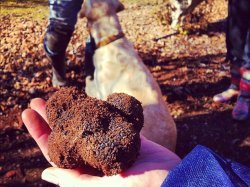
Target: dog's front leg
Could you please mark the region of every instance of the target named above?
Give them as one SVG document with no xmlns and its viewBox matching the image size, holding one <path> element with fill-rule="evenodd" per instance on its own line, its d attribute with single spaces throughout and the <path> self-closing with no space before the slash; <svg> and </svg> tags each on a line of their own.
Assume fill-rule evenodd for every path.
<svg viewBox="0 0 250 187">
<path fill-rule="evenodd" d="M 95 77 L 93 78 L 95 79 L 91 80 L 91 76 L 87 76 L 85 80 L 86 82 L 85 91 L 88 96 L 94 97 L 99 99 L 100 97 L 98 89 L 97 89 Z"/>
</svg>

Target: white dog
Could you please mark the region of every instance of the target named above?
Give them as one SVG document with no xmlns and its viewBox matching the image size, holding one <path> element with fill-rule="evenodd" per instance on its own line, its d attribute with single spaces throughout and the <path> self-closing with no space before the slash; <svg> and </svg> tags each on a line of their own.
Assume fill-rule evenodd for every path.
<svg viewBox="0 0 250 187">
<path fill-rule="evenodd" d="M 183 20 L 187 14 L 192 12 L 195 8 L 197 6 L 204 0 L 170 0 L 169 2 L 173 10 L 171 13 L 172 22 L 171 25 L 172 28 L 177 28 L 175 27 L 179 24 L 181 25 L 183 22 Z"/>
<path fill-rule="evenodd" d="M 95 41 L 97 48 L 94 55 L 94 64 L 95 68 L 93 81 L 90 77 L 86 77 L 86 93 L 90 96 L 95 97 L 99 99 L 106 100 L 108 95 L 115 93 L 125 93 L 135 97 L 142 103 L 144 114 L 144 126 L 142 130 L 142 134 L 149 139 L 166 147 L 174 151 L 176 144 L 176 127 L 174 122 L 168 111 L 165 101 L 163 100 L 161 90 L 150 72 L 144 64 L 129 41 L 125 38 L 119 21 L 116 12 L 123 8 L 123 6 L 118 0 L 85 0 L 82 7 L 81 13 L 81 17 L 87 17 L 89 30 Z"/>
</svg>

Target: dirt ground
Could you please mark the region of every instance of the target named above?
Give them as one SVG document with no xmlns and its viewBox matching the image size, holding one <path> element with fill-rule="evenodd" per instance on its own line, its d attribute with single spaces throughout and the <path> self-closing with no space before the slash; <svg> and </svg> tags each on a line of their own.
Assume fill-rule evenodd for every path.
<svg viewBox="0 0 250 187">
<path fill-rule="evenodd" d="M 250 166 L 250 121 L 240 122 L 235 121 L 230 117 L 235 101 L 223 104 L 217 104 L 212 101 L 213 95 L 226 89 L 230 83 L 229 68 L 229 63 L 225 61 L 226 50 L 225 45 L 225 21 L 227 14 L 227 0 L 216 0 L 202 5 L 202 16 L 199 9 L 190 18 L 192 24 L 188 34 L 172 34 L 175 32 L 166 25 L 161 24 L 160 16 L 156 12 L 160 7 L 148 4 L 141 6 L 135 4 L 127 5 L 125 11 L 118 14 L 125 34 L 134 45 L 139 54 L 158 82 L 177 126 L 178 134 L 176 152 L 182 159 L 198 144 L 206 146 L 223 156 L 248 166 Z M 51 67 L 43 52 L 42 41 L 47 22 L 46 20 L 35 21 L 31 17 L 5 16 L 0 16 L 0 36 L 1 40 L 0 47 L 0 186 L 53 186 L 41 180 L 40 176 L 43 169 L 49 166 L 35 143 L 28 133 L 23 124 L 20 117 L 22 111 L 29 106 L 29 102 L 32 98 L 39 97 L 46 99 L 57 89 L 51 87 Z M 84 42 L 87 36 L 85 28 L 86 20 L 82 19 L 78 23 L 67 52 L 67 76 L 72 84 L 84 89 Z"/>
</svg>

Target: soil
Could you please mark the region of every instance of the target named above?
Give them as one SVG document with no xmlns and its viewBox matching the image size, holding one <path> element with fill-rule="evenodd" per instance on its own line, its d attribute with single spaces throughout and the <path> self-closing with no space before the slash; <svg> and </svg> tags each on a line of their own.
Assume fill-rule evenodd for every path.
<svg viewBox="0 0 250 187">
<path fill-rule="evenodd" d="M 88 96 L 82 91 L 80 91 L 73 87 L 68 88 L 63 88 L 56 92 L 47 102 L 46 112 L 48 117 L 49 124 L 52 124 L 52 131 L 49 136 L 48 147 L 48 154 L 52 162 L 61 168 L 73 169 L 76 168 L 92 168 L 108 176 L 120 173 L 131 166 L 135 161 L 139 154 L 140 146 L 140 131 L 143 125 L 143 120 L 137 120 L 136 115 L 139 119 L 143 119 L 143 109 L 141 103 L 133 97 L 122 93 L 111 94 L 106 101 L 99 100 Z"/>
<path fill-rule="evenodd" d="M 141 6 L 134 4 L 129 5 L 119 15 L 124 32 L 130 41 L 134 43 L 135 48 L 158 82 L 162 90 L 164 97 L 168 103 L 171 114 L 176 122 L 178 133 L 176 152 L 181 158 L 185 157 L 196 145 L 200 144 L 208 147 L 220 155 L 250 167 L 250 121 L 241 122 L 235 121 L 230 117 L 236 100 L 222 104 L 217 104 L 212 101 L 213 95 L 225 90 L 230 85 L 229 62 L 225 61 L 226 52 L 225 41 L 225 20 L 227 16 L 227 0 L 216 1 L 214 0 L 202 6 L 204 19 L 200 19 L 199 14 L 190 17 L 192 27 L 189 32 L 177 33 L 167 25 L 162 25 L 157 12 L 159 7 L 151 4 Z M 49 166 L 35 143 L 26 130 L 20 118 L 21 111 L 29 106 L 30 99 L 37 97 L 48 99 L 56 89 L 51 87 L 51 67 L 44 54 L 42 44 L 43 35 L 47 24 L 47 20 L 35 21 L 31 18 L 26 18 L 11 16 L 0 16 L 1 27 L 0 64 L 0 185 L 9 186 L 54 186 L 41 180 L 40 176 L 43 169 Z M 85 29 L 86 19 L 79 21 L 67 51 L 67 76 L 72 85 L 84 88 L 84 75 L 83 71 L 84 63 L 84 42 L 87 37 L 87 33 Z"/>
</svg>

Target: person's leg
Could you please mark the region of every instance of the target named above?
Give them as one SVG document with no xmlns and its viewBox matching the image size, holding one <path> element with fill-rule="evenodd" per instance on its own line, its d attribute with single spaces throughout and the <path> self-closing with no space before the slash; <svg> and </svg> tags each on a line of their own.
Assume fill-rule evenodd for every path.
<svg viewBox="0 0 250 187">
<path fill-rule="evenodd" d="M 228 0 L 228 16 L 227 23 L 226 40 L 227 54 L 227 58 L 231 64 L 231 71 L 230 69 L 231 77 L 231 84 L 228 89 L 220 94 L 214 96 L 213 100 L 216 102 L 224 102 L 229 100 L 233 97 L 237 96 L 239 93 L 239 88 L 241 76 L 240 73 L 240 68 L 242 67 L 244 51 L 244 45 L 245 47 L 247 33 L 249 22 L 249 0 Z"/>
<path fill-rule="evenodd" d="M 249 116 L 250 118 L 250 69 L 244 69 L 246 68 L 242 69 L 242 77 L 240 83 L 240 93 L 235 106 L 232 113 L 233 118 L 237 120 L 244 120 L 248 119 Z"/>
<path fill-rule="evenodd" d="M 65 62 L 65 52 L 73 32 L 77 19 L 77 15 L 80 9 L 82 4 L 82 0 L 50 0 L 49 5 L 50 3 L 50 13 L 49 22 L 44 39 L 44 47 L 46 55 L 50 61 L 52 66 L 53 73 L 52 82 L 53 86 L 62 86 L 66 85 Z"/>
<path fill-rule="evenodd" d="M 232 55 L 236 56 L 236 54 L 241 61 L 241 70 L 240 91 L 239 96 L 237 100 L 237 102 L 233 110 L 232 114 L 234 119 L 239 120 L 246 120 L 250 115 L 250 18 L 249 20 L 250 14 L 250 1 L 248 0 L 233 0 L 233 13 L 234 17 L 233 18 L 236 23 L 237 21 L 237 28 L 239 31 L 234 41 L 235 42 L 237 43 L 238 39 L 241 43 L 241 47 L 240 50 L 236 50 L 232 51 Z"/>
</svg>

